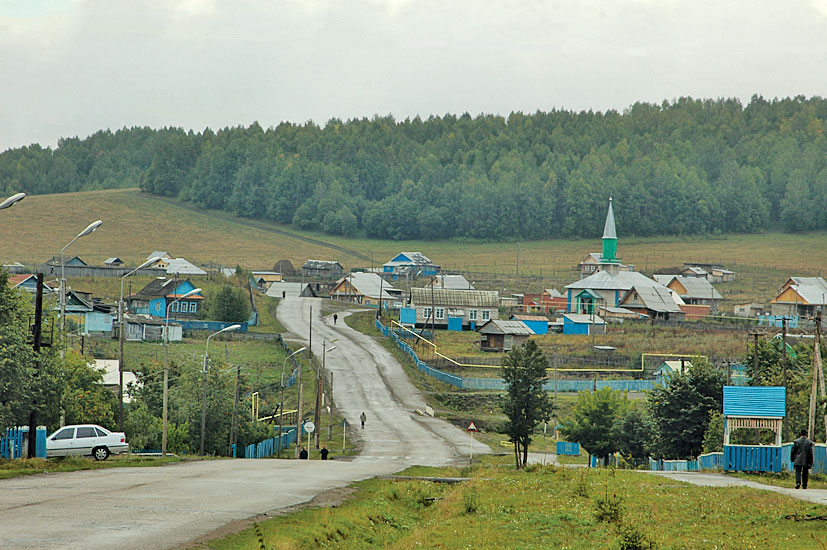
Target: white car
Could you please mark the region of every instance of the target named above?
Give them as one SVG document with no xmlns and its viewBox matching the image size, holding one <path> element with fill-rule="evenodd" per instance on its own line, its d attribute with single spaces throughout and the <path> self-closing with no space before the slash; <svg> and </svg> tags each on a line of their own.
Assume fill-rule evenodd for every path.
<svg viewBox="0 0 827 550">
<path fill-rule="evenodd" d="M 111 454 L 118 454 L 128 452 L 129 446 L 125 439 L 125 434 L 120 432 L 111 432 L 97 425 L 86 424 L 66 426 L 59 429 L 48 437 L 46 443 L 47 457 L 55 457 L 76 455 L 91 456 L 97 460 L 105 460 Z"/>
</svg>

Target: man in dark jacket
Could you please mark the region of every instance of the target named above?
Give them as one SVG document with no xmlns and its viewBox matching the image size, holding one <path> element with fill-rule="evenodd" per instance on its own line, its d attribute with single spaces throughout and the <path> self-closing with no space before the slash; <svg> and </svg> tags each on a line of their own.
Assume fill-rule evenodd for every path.
<svg viewBox="0 0 827 550">
<path fill-rule="evenodd" d="M 809 469 L 812 467 L 814 459 L 814 447 L 813 442 L 808 439 L 806 430 L 801 430 L 799 438 L 795 440 L 791 450 L 791 460 L 795 466 L 796 489 L 802 488 L 807 490 Z"/>
</svg>

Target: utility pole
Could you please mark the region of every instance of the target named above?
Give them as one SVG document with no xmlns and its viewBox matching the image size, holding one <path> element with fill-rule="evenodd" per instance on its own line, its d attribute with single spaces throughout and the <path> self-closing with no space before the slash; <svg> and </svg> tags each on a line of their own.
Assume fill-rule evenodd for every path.
<svg viewBox="0 0 827 550">
<path fill-rule="evenodd" d="M 813 377 L 809 404 L 808 427 L 808 438 L 814 441 L 815 431 L 816 405 L 816 391 L 820 387 L 822 398 L 825 394 L 825 386 L 822 365 L 822 359 L 820 350 L 821 312 L 819 309 L 816 319 L 813 367 Z M 825 425 L 827 428 L 827 414 L 825 414 Z"/>
<path fill-rule="evenodd" d="M 298 363 L 297 375 L 298 395 L 296 429 L 296 435 L 295 458 L 299 458 L 299 452 L 301 441 L 302 415 L 302 396 L 303 386 L 301 376 L 301 362 Z M 308 356 L 312 357 L 312 353 Z"/>
<path fill-rule="evenodd" d="M 782 373 L 782 384 L 786 392 L 787 384 L 787 376 L 789 357 L 788 359 L 787 340 L 787 318 L 785 315 L 782 321 L 782 346 L 783 350 Z M 782 432 L 783 436 L 781 437 L 789 437 L 788 426 L 788 415 L 785 413 L 783 420 Z"/>
<path fill-rule="evenodd" d="M 234 458 L 236 457 L 232 451 L 233 444 L 235 441 L 235 436 L 237 421 L 237 412 L 239 400 L 240 367 L 240 365 L 237 365 L 236 378 L 235 383 L 234 402 L 231 423 L 230 438 L 228 448 L 228 454 Z M 225 344 L 225 357 L 227 353 L 227 349 Z"/>
<path fill-rule="evenodd" d="M 321 413 L 321 398 L 323 381 L 322 374 L 324 367 L 327 343 L 325 339 L 323 342 L 323 360 L 321 366 L 317 367 L 316 386 L 316 398 L 314 416 L 314 423 L 316 427 L 314 431 L 314 443 L 317 450 L 319 449 L 319 434 L 321 427 L 320 421 Z"/>
<path fill-rule="evenodd" d="M 35 317 L 33 327 L 33 348 L 35 357 L 37 373 L 37 378 L 39 379 L 41 364 L 39 355 L 42 341 L 42 312 L 43 290 L 43 281 L 44 277 L 43 273 L 36 273 L 36 288 Z M 28 458 L 35 458 L 36 454 L 37 409 L 40 404 L 39 402 L 33 402 L 29 417 L 28 452 Z"/>
</svg>

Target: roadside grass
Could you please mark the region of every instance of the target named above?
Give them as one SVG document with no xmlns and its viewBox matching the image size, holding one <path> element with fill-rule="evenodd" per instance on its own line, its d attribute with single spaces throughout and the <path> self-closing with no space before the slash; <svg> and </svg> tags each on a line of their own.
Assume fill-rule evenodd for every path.
<svg viewBox="0 0 827 550">
<path fill-rule="evenodd" d="M 92 470 L 123 467 L 148 467 L 159 466 L 189 460 L 202 460 L 198 457 L 179 457 L 169 456 L 165 458 L 157 457 L 144 457 L 132 455 L 114 455 L 103 461 L 96 461 L 90 458 L 82 457 L 73 457 L 42 459 L 18 459 L 12 460 L 0 459 L 0 479 L 7 479 L 20 476 L 56 472 L 68 472 L 82 470 Z"/>
<path fill-rule="evenodd" d="M 206 543 L 215 550 L 233 549 L 385 548 L 394 549 L 425 548 L 459 549 L 474 548 L 568 548 L 573 549 L 610 548 L 760 548 L 764 549 L 815 548 L 824 541 L 823 521 L 795 521 L 787 517 L 811 517 L 826 514 L 827 508 L 776 494 L 745 488 L 721 488 L 699 487 L 632 471 L 597 469 L 572 469 L 534 466 L 518 472 L 504 465 L 478 466 L 465 469 L 409 469 L 402 474 L 438 476 L 473 476 L 473 480 L 453 485 L 426 482 L 372 479 L 358 483 L 356 495 L 333 508 L 308 508 L 258 523 L 249 529 Z"/>
<path fill-rule="evenodd" d="M 727 473 L 729 475 L 743 479 L 780 487 L 795 488 L 795 472 L 785 472 L 776 473 L 751 473 L 741 472 Z M 827 489 L 827 475 L 823 474 L 814 474 L 810 473 L 808 484 L 808 489 Z"/>
<path fill-rule="evenodd" d="M 249 327 L 250 332 L 275 333 L 283 334 L 288 330 L 277 320 L 277 310 L 280 299 L 267 296 L 254 290 L 253 294 L 258 312 L 258 324 L 253 327 Z"/>
<path fill-rule="evenodd" d="M 80 231 L 87 220 L 102 219 L 104 223 L 96 233 L 75 243 L 68 252 L 98 266 L 109 256 L 118 255 L 129 265 L 138 265 L 152 250 L 165 250 L 199 264 L 213 262 L 228 266 L 240 265 L 249 269 L 271 269 L 276 260 L 285 258 L 300 266 L 308 257 L 340 261 L 346 268 L 367 267 L 369 263 L 340 250 L 298 239 L 306 237 L 373 257 L 379 265 L 402 250 L 421 250 L 444 269 L 465 272 L 478 288 L 511 292 L 537 292 L 541 288 L 560 287 L 579 278 L 573 269 L 589 252 L 601 250 L 600 239 L 527 241 L 490 243 L 467 240 L 443 241 L 398 241 L 343 237 L 305 231 L 273 223 L 234 217 L 223 212 L 195 209 L 189 204 L 158 198 L 133 188 L 48 195 L 34 195 L 4 215 L 6 234 L 4 253 L 7 259 L 35 266 L 54 255 Z M 768 234 L 641 238 L 624 235 L 620 226 L 619 256 L 646 274 L 663 267 L 682 267 L 684 262 L 717 262 L 737 272 L 738 281 L 718 286 L 728 303 L 758 299 L 765 303 L 790 275 L 818 275 L 827 261 L 824 233 Z M 290 235 L 271 233 L 266 228 L 287 231 Z M 193 238 L 179 239 L 183 233 Z"/>
</svg>

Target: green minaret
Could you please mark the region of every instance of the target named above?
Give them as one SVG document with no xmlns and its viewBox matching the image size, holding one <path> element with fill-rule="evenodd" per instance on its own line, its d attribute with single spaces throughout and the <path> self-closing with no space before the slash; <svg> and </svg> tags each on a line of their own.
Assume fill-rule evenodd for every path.
<svg viewBox="0 0 827 550">
<path fill-rule="evenodd" d="M 617 254 L 617 237 L 614 217 L 612 205 L 612 198 L 610 197 L 607 215 L 602 240 L 603 244 L 602 257 L 602 262 L 612 263 L 619 262 L 616 256 Z"/>
</svg>

